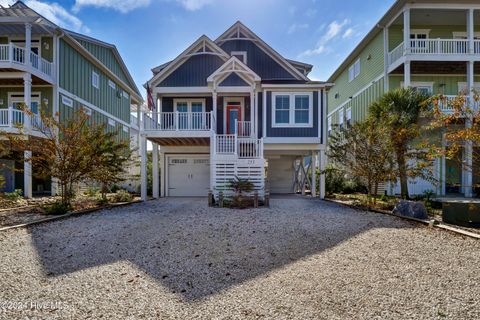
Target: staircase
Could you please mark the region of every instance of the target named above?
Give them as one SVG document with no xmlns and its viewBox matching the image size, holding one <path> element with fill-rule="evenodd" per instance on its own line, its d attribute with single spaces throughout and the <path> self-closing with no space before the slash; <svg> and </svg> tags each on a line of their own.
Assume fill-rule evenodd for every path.
<svg viewBox="0 0 480 320">
<path fill-rule="evenodd" d="M 257 139 L 250 133 L 252 132 L 247 125 L 239 122 L 236 127 L 240 129 L 234 134 L 217 134 L 212 131 L 211 144 L 211 172 L 210 177 L 214 195 L 217 197 L 220 191 L 227 195 L 232 195 L 233 191 L 228 187 L 229 181 L 237 177 L 251 181 L 254 185 L 254 190 L 258 191 L 259 195 L 263 197 L 265 184 L 265 174 L 264 170 L 265 162 L 263 155 L 263 139 Z M 246 132 L 250 136 L 245 136 Z"/>
</svg>

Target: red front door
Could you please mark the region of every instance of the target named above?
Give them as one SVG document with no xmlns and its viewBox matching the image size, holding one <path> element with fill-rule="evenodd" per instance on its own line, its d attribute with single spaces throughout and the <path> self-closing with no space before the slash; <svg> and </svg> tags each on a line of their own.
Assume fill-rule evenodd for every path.
<svg viewBox="0 0 480 320">
<path fill-rule="evenodd" d="M 226 110 L 226 133 L 229 134 L 234 134 L 235 132 L 235 125 L 237 121 L 242 121 L 241 114 L 241 106 L 235 105 L 227 105 Z"/>
</svg>

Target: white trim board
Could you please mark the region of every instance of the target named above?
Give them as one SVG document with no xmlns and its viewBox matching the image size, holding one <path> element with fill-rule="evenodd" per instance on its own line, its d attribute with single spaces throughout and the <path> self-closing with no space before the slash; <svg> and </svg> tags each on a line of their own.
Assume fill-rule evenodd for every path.
<svg viewBox="0 0 480 320">
<path fill-rule="evenodd" d="M 309 92 L 272 92 L 271 97 L 271 127 L 274 128 L 299 128 L 297 127 L 306 128 L 304 127 L 313 128 L 313 107 L 314 109 L 313 92 L 311 91 Z M 282 123 L 276 123 L 275 117 L 276 109 L 275 101 L 277 96 L 289 96 L 289 110 L 288 108 L 289 116 L 289 123 L 286 124 Z M 295 123 L 295 96 L 308 96 L 309 103 L 308 108 L 308 123 Z"/>
<path fill-rule="evenodd" d="M 226 108 L 228 104 L 227 101 L 230 102 L 240 102 L 242 121 L 245 121 L 245 97 L 230 97 L 226 96 L 224 97 L 223 98 L 223 132 L 226 133 L 227 129 L 227 117 Z"/>
<path fill-rule="evenodd" d="M 131 124 L 126 122 L 123 120 L 114 116 L 107 112 L 92 104 L 73 94 L 69 92 L 64 89 L 59 87 L 58 90 L 59 93 L 68 97 L 74 100 L 75 100 L 83 105 L 88 108 L 104 115 L 107 117 L 112 119 L 119 123 L 128 127 L 131 128 Z"/>
</svg>

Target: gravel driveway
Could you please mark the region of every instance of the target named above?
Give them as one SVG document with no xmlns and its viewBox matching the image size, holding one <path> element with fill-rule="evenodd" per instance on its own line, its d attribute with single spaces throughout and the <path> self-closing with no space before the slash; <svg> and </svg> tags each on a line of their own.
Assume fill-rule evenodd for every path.
<svg viewBox="0 0 480 320">
<path fill-rule="evenodd" d="M 0 318 L 16 318 L 125 319 L 149 318 L 170 319 L 258 319 L 480 319 L 480 241 L 417 225 L 393 217 L 357 211 L 334 204 L 297 197 L 273 199 L 271 209 L 245 210 L 209 209 L 204 199 L 165 199 L 39 225 L 30 229 L 18 229 L 0 233 Z"/>
</svg>

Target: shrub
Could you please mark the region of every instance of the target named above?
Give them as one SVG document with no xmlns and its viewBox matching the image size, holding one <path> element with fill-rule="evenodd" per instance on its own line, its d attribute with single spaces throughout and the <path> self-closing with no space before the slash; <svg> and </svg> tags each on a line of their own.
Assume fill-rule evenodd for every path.
<svg viewBox="0 0 480 320">
<path fill-rule="evenodd" d="M 128 192 L 125 190 L 120 189 L 114 194 L 113 199 L 114 202 L 129 202 L 133 200 L 133 196 Z"/>
<path fill-rule="evenodd" d="M 12 192 L 8 192 L 4 193 L 4 197 L 6 200 L 15 202 L 19 200 L 22 196 L 23 192 L 21 189 L 16 189 L 16 190 Z"/>
<path fill-rule="evenodd" d="M 63 202 L 56 202 L 49 205 L 43 207 L 44 210 L 47 215 L 60 215 L 65 214 L 72 210 L 72 209 L 71 205 L 62 203 Z"/>
<path fill-rule="evenodd" d="M 91 187 L 87 189 L 84 194 L 89 197 L 96 197 L 99 192 L 99 188 L 95 187 Z"/>
<path fill-rule="evenodd" d="M 104 197 L 100 196 L 95 199 L 95 201 L 96 205 L 101 206 L 105 205 L 109 203 L 109 199 L 106 197 Z"/>
<path fill-rule="evenodd" d="M 122 188 L 115 184 L 110 188 L 110 192 L 112 193 L 116 193 L 120 190 L 122 189 Z"/>
<path fill-rule="evenodd" d="M 339 169 L 333 166 L 327 166 L 327 167 L 324 172 L 325 174 L 325 187 L 327 194 L 339 193 L 342 192 L 345 181 L 344 173 Z"/>
</svg>

